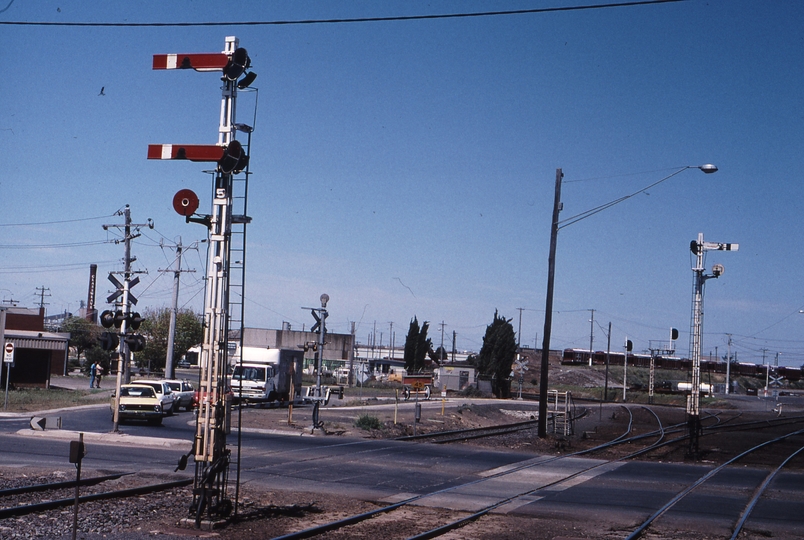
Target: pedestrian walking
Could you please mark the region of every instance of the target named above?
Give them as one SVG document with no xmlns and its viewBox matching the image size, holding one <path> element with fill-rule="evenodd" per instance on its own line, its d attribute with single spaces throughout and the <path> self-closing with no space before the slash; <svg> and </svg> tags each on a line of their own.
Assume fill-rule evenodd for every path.
<svg viewBox="0 0 804 540">
<path fill-rule="evenodd" d="M 95 384 L 96 368 L 96 362 L 95 364 L 94 361 L 89 370 L 90 379 L 89 388 L 93 388 Z"/>
<path fill-rule="evenodd" d="M 96 388 L 100 388 L 100 385 L 103 374 L 103 367 L 99 362 L 96 366 L 95 374 L 96 384 Z"/>
</svg>

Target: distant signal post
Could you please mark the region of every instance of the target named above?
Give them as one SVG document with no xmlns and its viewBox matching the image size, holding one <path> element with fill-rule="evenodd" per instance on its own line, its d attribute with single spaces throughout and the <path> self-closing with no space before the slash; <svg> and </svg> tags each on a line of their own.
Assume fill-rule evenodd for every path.
<svg viewBox="0 0 804 540">
<path fill-rule="evenodd" d="M 693 308 L 693 316 L 690 351 L 692 363 L 691 370 L 691 390 L 687 398 L 686 408 L 689 434 L 689 445 L 688 456 L 698 459 L 699 451 L 699 438 L 701 430 L 700 417 L 700 392 L 701 384 L 700 359 L 702 344 L 703 305 L 703 289 L 705 281 L 711 278 L 718 278 L 724 273 L 724 267 L 719 264 L 715 264 L 710 275 L 704 274 L 704 253 L 711 250 L 728 251 L 738 251 L 739 245 L 735 243 L 726 243 L 704 242 L 703 233 L 699 233 L 698 238 L 690 243 L 690 250 L 696 257 L 696 266 L 692 269 L 694 273 Z"/>
</svg>

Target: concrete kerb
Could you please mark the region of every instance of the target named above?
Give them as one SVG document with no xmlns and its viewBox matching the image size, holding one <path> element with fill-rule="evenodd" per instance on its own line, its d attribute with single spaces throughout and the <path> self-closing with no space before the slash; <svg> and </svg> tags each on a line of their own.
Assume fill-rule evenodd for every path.
<svg viewBox="0 0 804 540">
<path fill-rule="evenodd" d="M 129 446 L 144 446 L 180 449 L 184 451 L 189 451 L 192 445 L 191 441 L 178 439 L 144 437 L 140 436 L 134 436 L 118 432 L 99 433 L 93 432 L 83 432 L 85 442 L 118 446 L 122 445 Z M 16 432 L 17 435 L 22 436 L 55 439 L 70 441 L 78 439 L 81 432 L 69 430 L 46 430 L 40 431 L 29 429 L 21 429 Z"/>
</svg>

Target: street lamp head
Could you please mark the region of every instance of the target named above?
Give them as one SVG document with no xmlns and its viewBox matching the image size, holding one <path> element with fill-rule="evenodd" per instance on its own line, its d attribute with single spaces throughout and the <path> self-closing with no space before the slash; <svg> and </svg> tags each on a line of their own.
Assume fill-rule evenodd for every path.
<svg viewBox="0 0 804 540">
<path fill-rule="evenodd" d="M 698 167 L 701 170 L 706 174 L 710 174 L 718 171 L 718 169 L 715 165 L 711 164 L 705 164 Z"/>
<path fill-rule="evenodd" d="M 329 297 L 326 293 L 320 296 L 320 300 L 321 302 L 322 308 L 326 308 L 328 302 L 330 298 Z"/>
</svg>

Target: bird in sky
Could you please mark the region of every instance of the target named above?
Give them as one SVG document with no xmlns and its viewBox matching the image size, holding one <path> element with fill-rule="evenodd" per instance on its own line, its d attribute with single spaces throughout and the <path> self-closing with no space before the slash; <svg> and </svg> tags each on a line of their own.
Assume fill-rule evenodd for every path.
<svg viewBox="0 0 804 540">
<path fill-rule="evenodd" d="M 102 87 L 98 95 L 101 96 L 105 96 L 105 94 L 104 89 L 105 91 L 105 87 L 106 86 Z"/>
</svg>

